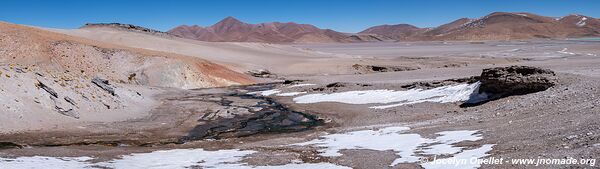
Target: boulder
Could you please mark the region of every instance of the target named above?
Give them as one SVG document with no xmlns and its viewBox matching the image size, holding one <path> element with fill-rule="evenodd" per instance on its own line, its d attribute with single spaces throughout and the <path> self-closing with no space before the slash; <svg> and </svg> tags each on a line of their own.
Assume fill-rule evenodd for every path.
<svg viewBox="0 0 600 169">
<path fill-rule="evenodd" d="M 556 83 L 555 73 L 551 70 L 527 66 L 512 66 L 508 67 L 500 67 L 484 69 L 480 77 L 481 86 L 479 88 L 479 93 L 486 93 L 491 96 L 496 97 L 504 97 L 512 95 L 520 95 L 542 91 L 543 91 L 555 85 Z"/>
<path fill-rule="evenodd" d="M 509 67 L 500 67 L 484 69 L 480 77 L 478 77 L 480 84 L 478 91 L 473 93 L 468 100 L 461 105 L 461 107 L 465 107 L 476 106 L 490 101 L 499 99 L 513 95 L 521 95 L 543 91 L 555 85 L 556 81 L 555 73 L 551 70 L 527 66 L 511 66 Z"/>
</svg>

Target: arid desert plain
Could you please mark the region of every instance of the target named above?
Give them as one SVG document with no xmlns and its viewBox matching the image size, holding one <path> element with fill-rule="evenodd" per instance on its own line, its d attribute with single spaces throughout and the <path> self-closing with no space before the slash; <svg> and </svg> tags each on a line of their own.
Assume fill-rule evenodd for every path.
<svg viewBox="0 0 600 169">
<path fill-rule="evenodd" d="M 595 159 L 600 156 L 600 43 L 597 39 L 549 38 L 514 40 L 413 41 L 396 41 L 337 43 L 210 42 L 187 39 L 167 34 L 106 26 L 85 27 L 78 29 L 55 29 L 0 22 L 0 168 L 295 168 L 427 168 L 597 168 Z M 577 165 L 549 165 L 519 164 L 513 159 L 577 159 Z"/>
</svg>

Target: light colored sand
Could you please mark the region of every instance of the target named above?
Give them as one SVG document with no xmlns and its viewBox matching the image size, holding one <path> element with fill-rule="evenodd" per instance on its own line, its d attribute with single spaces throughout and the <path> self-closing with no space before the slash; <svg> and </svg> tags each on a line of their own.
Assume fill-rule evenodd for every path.
<svg viewBox="0 0 600 169">
<path fill-rule="evenodd" d="M 321 53 L 305 50 L 284 45 L 257 43 L 225 43 L 205 42 L 176 38 L 168 38 L 139 33 L 120 30 L 101 28 L 94 28 L 90 29 L 74 29 L 70 30 L 54 29 L 48 29 L 48 30 L 75 36 L 83 37 L 104 42 L 122 45 L 132 47 L 180 54 L 199 57 L 223 64 L 242 72 L 253 69 L 267 69 L 278 74 L 306 74 L 336 72 L 340 71 L 335 65 L 342 64 L 337 61 L 344 62 L 349 62 L 344 60 L 338 59 L 339 57 L 350 58 L 354 56 Z M 306 66 L 315 67 L 315 69 L 306 69 Z"/>
</svg>

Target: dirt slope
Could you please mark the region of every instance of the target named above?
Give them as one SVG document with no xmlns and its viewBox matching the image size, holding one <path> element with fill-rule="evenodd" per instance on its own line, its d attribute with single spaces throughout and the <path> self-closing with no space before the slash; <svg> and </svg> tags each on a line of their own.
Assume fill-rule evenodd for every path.
<svg viewBox="0 0 600 169">
<path fill-rule="evenodd" d="M 253 83 L 253 80 L 249 77 L 203 59 L 181 55 L 133 48 L 98 42 L 86 39 L 69 36 L 31 27 L 7 23 L 0 23 L 0 92 L 1 108 L 0 112 L 6 117 L 0 119 L 1 132 L 6 132 L 48 128 L 53 125 L 67 123 L 76 123 L 94 121 L 116 121 L 143 116 L 153 107 L 155 101 L 152 96 L 156 93 L 161 91 L 161 87 L 186 88 L 194 88 L 215 87 Z"/>
</svg>

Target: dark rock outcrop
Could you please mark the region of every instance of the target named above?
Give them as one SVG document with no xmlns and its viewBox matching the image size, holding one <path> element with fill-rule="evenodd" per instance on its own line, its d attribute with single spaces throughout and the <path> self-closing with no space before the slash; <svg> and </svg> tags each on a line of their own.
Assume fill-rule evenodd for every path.
<svg viewBox="0 0 600 169">
<path fill-rule="evenodd" d="M 416 67 L 400 66 L 394 66 L 374 65 L 367 65 L 356 64 L 352 65 L 352 68 L 355 69 L 357 74 L 364 74 L 382 72 L 388 72 L 407 71 L 416 70 L 420 68 Z"/>
<path fill-rule="evenodd" d="M 110 85 L 108 80 L 102 79 L 98 77 L 96 77 L 92 79 L 92 83 L 93 83 L 97 86 L 106 91 L 112 95 L 115 96 L 115 89 Z"/>
<path fill-rule="evenodd" d="M 512 95 L 519 95 L 543 91 L 555 85 L 555 73 L 550 70 L 535 67 L 525 66 L 512 66 L 508 67 L 501 67 L 484 69 L 480 77 L 481 85 L 479 89 L 479 93 L 487 93 L 499 97 L 504 97 Z"/>
<path fill-rule="evenodd" d="M 479 79 L 480 85 L 478 91 L 473 93 L 468 101 L 462 104 L 461 107 L 466 107 L 479 105 L 490 101 L 514 95 L 521 95 L 543 91 L 555 85 L 556 83 L 555 73 L 551 70 L 527 66 L 511 66 L 509 67 L 500 67 L 484 69 Z"/>
<path fill-rule="evenodd" d="M 187 136 L 180 138 L 179 142 L 182 143 L 194 140 L 207 139 L 216 139 L 242 137 L 264 133 L 283 133 L 307 130 L 324 123 L 315 116 L 308 114 L 292 110 L 271 99 L 267 98 L 250 95 L 242 95 L 234 94 L 230 96 L 235 96 L 247 99 L 262 99 L 257 104 L 247 107 L 234 106 L 232 101 L 225 100 L 217 101 L 223 106 L 236 108 L 231 110 L 245 110 L 250 114 L 244 114 L 234 115 L 237 113 L 229 112 L 225 114 L 231 114 L 236 117 L 230 118 L 225 118 L 219 117 L 218 113 L 226 113 L 219 111 L 205 114 L 199 121 L 205 121 L 207 124 L 202 124 L 195 127 L 190 131 Z"/>
<path fill-rule="evenodd" d="M 38 79 L 38 84 L 37 82 L 36 86 L 44 90 L 49 93 L 52 97 L 57 98 L 58 98 L 58 95 L 56 91 L 51 88 L 40 81 Z"/>
<path fill-rule="evenodd" d="M 253 76 L 253 77 L 268 78 L 274 78 L 277 76 L 273 74 L 268 70 L 264 69 L 256 69 L 258 70 L 253 70 L 247 71 L 247 74 Z"/>
</svg>

